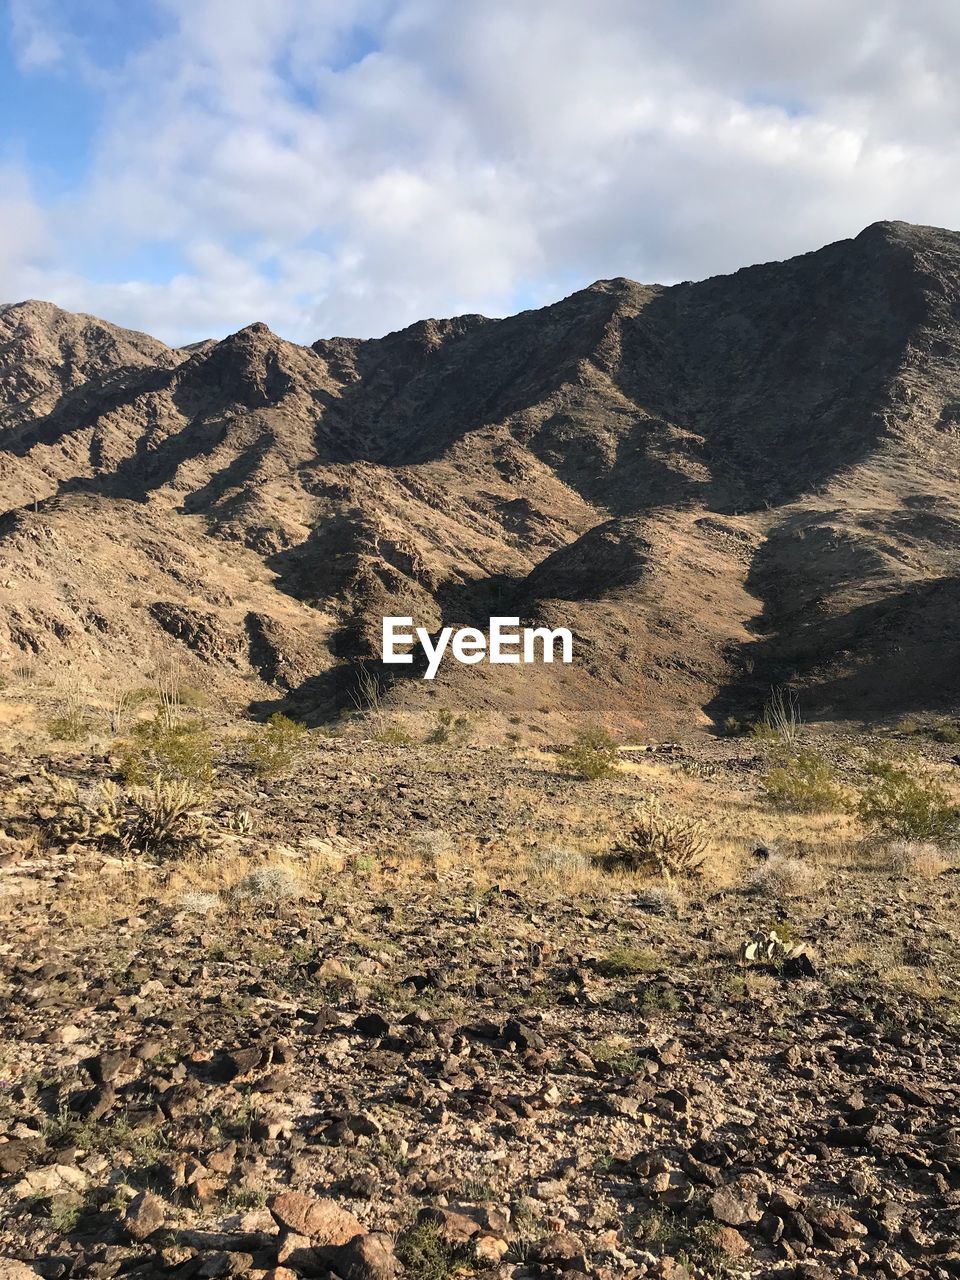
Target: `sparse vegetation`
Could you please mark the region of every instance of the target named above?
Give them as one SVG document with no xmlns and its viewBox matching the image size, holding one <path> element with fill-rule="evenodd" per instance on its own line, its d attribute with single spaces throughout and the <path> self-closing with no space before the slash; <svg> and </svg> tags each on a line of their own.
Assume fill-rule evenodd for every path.
<svg viewBox="0 0 960 1280">
<path fill-rule="evenodd" d="M 190 783 L 183 781 L 165 781 L 158 776 L 149 787 L 132 787 L 125 791 L 108 781 L 82 791 L 71 781 L 49 776 L 54 795 L 54 811 L 50 821 L 50 831 L 64 844 L 94 844 L 115 845 L 124 850 L 155 855 L 205 848 L 208 841 L 208 825 L 202 810 L 202 799 Z"/>
<path fill-rule="evenodd" d="M 914 878 L 931 879 L 942 874 L 950 864 L 940 848 L 935 844 L 929 842 L 912 840 L 902 840 L 891 843 L 886 850 L 886 862 L 892 872 L 901 876 Z"/>
<path fill-rule="evenodd" d="M 643 1057 L 625 1037 L 618 1035 L 613 1035 L 589 1045 L 590 1055 L 594 1062 L 605 1066 L 614 1074 L 625 1076 L 636 1074 L 643 1065 Z"/>
<path fill-rule="evenodd" d="M 138 788 L 132 795 L 134 813 L 129 817 L 123 839 L 128 846 L 148 854 L 166 854 L 172 851 L 182 851 L 187 847 L 205 847 L 207 840 L 207 823 L 202 811 L 202 799 L 193 786 L 187 780 L 167 781 L 157 777 L 149 788 Z"/>
<path fill-rule="evenodd" d="M 230 898 L 234 903 L 273 904 L 295 901 L 303 896 L 303 883 L 296 875 L 284 867 L 276 865 L 268 865 L 254 870 L 243 877 L 230 891 Z"/>
<path fill-rule="evenodd" d="M 817 884 L 819 879 L 816 869 L 807 861 L 799 857 L 773 853 L 768 860 L 753 870 L 749 877 L 748 885 L 754 892 L 781 901 L 810 894 Z"/>
<path fill-rule="evenodd" d="M 164 781 L 183 781 L 206 787 L 212 784 L 214 777 L 214 756 L 211 737 L 202 723 L 192 719 L 172 720 L 170 704 L 152 717 L 135 723 L 129 738 L 120 747 L 120 775 L 127 784 L 142 785 L 157 777 Z"/>
<path fill-rule="evenodd" d="M 613 949 L 595 962 L 597 972 L 606 977 L 623 977 L 649 973 L 658 971 L 661 966 L 659 958 L 654 951 L 623 945 Z"/>
<path fill-rule="evenodd" d="M 887 834 L 909 840 L 945 842 L 955 839 L 960 833 L 960 808 L 933 777 L 919 775 L 917 768 L 880 759 L 874 759 L 867 764 L 867 772 L 872 781 L 862 792 L 859 804 L 859 816 L 864 823 L 878 828 Z"/>
<path fill-rule="evenodd" d="M 551 846 L 537 851 L 533 859 L 533 864 L 537 872 L 545 876 L 554 876 L 559 880 L 566 880 L 573 876 L 584 874 L 590 868 L 591 862 L 587 856 L 577 851 L 557 846 Z"/>
<path fill-rule="evenodd" d="M 799 699 L 795 692 L 787 687 L 773 687 L 760 719 L 752 726 L 751 733 L 758 739 L 778 742 L 791 747 L 795 746 L 800 739 L 802 728 Z"/>
<path fill-rule="evenodd" d="M 443 859 L 451 856 L 454 848 L 454 843 L 448 832 L 441 830 L 427 830 L 413 833 L 410 838 L 410 852 L 429 864 L 435 864 Z"/>
<path fill-rule="evenodd" d="M 637 897 L 638 905 L 655 914 L 659 915 L 678 916 L 682 911 L 686 902 L 685 896 L 678 886 L 672 883 L 647 885 L 639 891 Z"/>
<path fill-rule="evenodd" d="M 426 735 L 425 742 L 430 745 L 464 745 L 469 741 L 472 733 L 472 726 L 470 718 L 462 713 L 458 715 L 446 708 L 442 708 L 437 711 L 435 725 Z"/>
<path fill-rule="evenodd" d="M 386 724 L 373 734 L 373 740 L 387 746 L 413 746 L 415 741 L 413 736 L 399 725 L 393 724 Z"/>
<path fill-rule="evenodd" d="M 309 742 L 309 732 L 306 726 L 276 711 L 269 718 L 265 724 L 250 730 L 245 739 L 246 757 L 258 775 L 267 778 L 276 778 L 289 774 L 303 758 Z"/>
<path fill-rule="evenodd" d="M 88 712 L 82 706 L 76 705 L 68 707 L 59 714 L 52 717 L 47 721 L 46 728 L 51 737 L 59 741 L 72 742 L 82 741 L 89 736 L 92 726 Z"/>
<path fill-rule="evenodd" d="M 605 730 L 599 727 L 588 727 L 577 733 L 571 743 L 560 748 L 557 753 L 560 766 L 563 772 L 589 780 L 600 780 L 612 777 L 618 772 L 620 763 L 619 748 L 614 738 Z"/>
<path fill-rule="evenodd" d="M 436 1224 L 425 1222 L 417 1225 L 400 1234 L 397 1241 L 396 1255 L 409 1274 L 421 1280 L 447 1280 L 451 1277 L 473 1273 L 477 1268 L 472 1249 L 466 1245 L 455 1245 L 448 1242 Z"/>
</svg>

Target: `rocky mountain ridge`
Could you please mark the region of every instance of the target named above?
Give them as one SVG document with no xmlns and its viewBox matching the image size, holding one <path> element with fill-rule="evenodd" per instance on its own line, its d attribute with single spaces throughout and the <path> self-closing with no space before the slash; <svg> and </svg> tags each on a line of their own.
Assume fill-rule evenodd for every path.
<svg viewBox="0 0 960 1280">
<path fill-rule="evenodd" d="M 310 719 L 324 718 L 349 701 L 359 666 L 374 664 L 382 614 L 410 614 L 423 626 L 478 624 L 495 612 L 571 627 L 577 644 L 574 667 L 444 667 L 434 690 L 401 666 L 382 673 L 398 712 L 442 704 L 536 722 L 544 732 L 593 718 L 627 732 L 667 733 L 753 710 L 771 682 L 797 684 L 810 716 L 878 718 L 960 702 L 960 649 L 952 622 L 959 599 L 960 233 L 884 222 L 816 252 L 696 283 L 664 287 L 605 280 L 542 309 L 495 321 L 476 316 L 424 321 L 377 340 L 326 339 L 300 347 L 256 323 L 223 340 L 174 351 L 153 339 L 36 301 L 0 307 L 0 662 L 145 672 L 165 651 L 179 653 L 195 680 L 254 707 L 292 706 Z"/>
</svg>

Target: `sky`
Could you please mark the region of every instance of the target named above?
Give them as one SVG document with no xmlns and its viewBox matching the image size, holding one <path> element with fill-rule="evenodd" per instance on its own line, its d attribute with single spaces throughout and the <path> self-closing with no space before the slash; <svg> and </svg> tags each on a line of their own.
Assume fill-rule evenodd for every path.
<svg viewBox="0 0 960 1280">
<path fill-rule="evenodd" d="M 180 343 L 220 336 L 259 319 L 295 342 L 333 335 L 376 336 L 424 317 L 474 312 L 498 316 L 552 301 L 599 278 L 626 276 L 646 282 L 694 279 L 816 248 L 885 218 L 960 228 L 960 6 L 953 0 L 132 0 L 0 0 L 0 300 L 45 299 Z"/>
</svg>

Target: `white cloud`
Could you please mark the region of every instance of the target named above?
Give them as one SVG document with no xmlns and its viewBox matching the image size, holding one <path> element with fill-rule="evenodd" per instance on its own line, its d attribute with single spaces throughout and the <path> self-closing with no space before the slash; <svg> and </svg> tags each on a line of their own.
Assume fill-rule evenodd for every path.
<svg viewBox="0 0 960 1280">
<path fill-rule="evenodd" d="M 886 216 L 946 224 L 956 219 L 960 163 L 954 152 L 960 99 L 954 68 L 960 49 L 960 13 L 953 0 L 811 0 L 800 6 L 765 0 L 678 3 L 674 0 L 524 0 L 358 0 L 304 5 L 296 0 L 161 0 L 168 30 L 100 79 L 105 122 L 91 170 L 68 204 L 49 212 L 59 260 L 43 269 L 22 267 L 38 249 L 21 230 L 3 251 L 0 287 L 28 276 L 57 300 L 181 341 L 260 319 L 301 341 L 332 332 L 378 333 L 424 316 L 478 310 L 496 313 L 604 275 L 625 274 L 647 280 L 695 277 L 813 248 Z M 155 239 L 175 248 L 185 261 L 167 279 L 89 281 L 76 265 L 96 257 L 107 280 L 112 254 L 146 249 Z M 70 56 L 54 27 L 21 19 L 24 62 Z M 0 228 L 24 215 L 0 211 Z"/>
<path fill-rule="evenodd" d="M 64 54 L 63 42 L 45 0 L 9 0 L 9 17 L 12 45 L 18 66 L 25 71 L 49 67 L 60 61 Z"/>
<path fill-rule="evenodd" d="M 19 287 L 30 279 L 31 273 L 42 267 L 51 249 L 45 215 L 33 197 L 28 177 L 21 167 L 11 163 L 0 164 L 0 282 L 8 283 L 10 297 L 19 297 Z"/>
</svg>

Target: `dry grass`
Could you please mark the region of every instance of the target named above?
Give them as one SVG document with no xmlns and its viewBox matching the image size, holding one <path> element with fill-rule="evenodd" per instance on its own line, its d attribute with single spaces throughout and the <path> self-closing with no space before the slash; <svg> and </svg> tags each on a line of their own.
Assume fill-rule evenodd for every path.
<svg viewBox="0 0 960 1280">
<path fill-rule="evenodd" d="M 817 868 L 802 858 L 780 854 L 772 854 L 768 861 L 756 868 L 748 877 L 748 887 L 755 892 L 779 901 L 810 896 L 823 880 Z"/>
<path fill-rule="evenodd" d="M 932 879 L 942 874 L 951 865 L 939 846 L 930 842 L 912 841 L 894 841 L 886 847 L 884 860 L 890 871 L 897 875 L 913 878 Z"/>
</svg>

